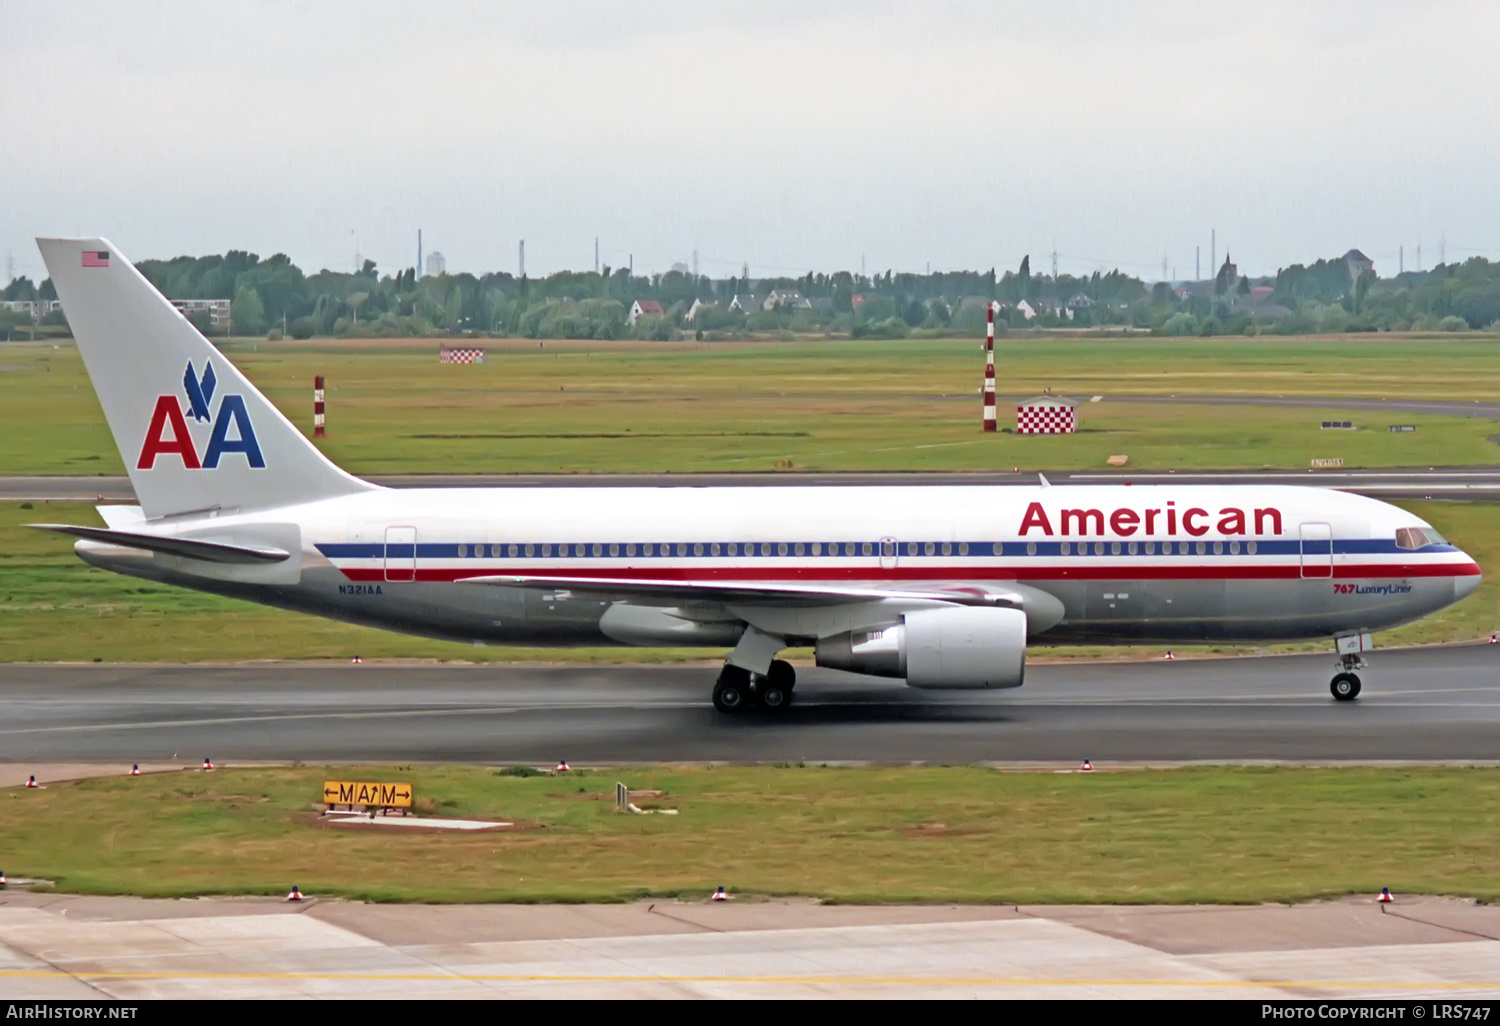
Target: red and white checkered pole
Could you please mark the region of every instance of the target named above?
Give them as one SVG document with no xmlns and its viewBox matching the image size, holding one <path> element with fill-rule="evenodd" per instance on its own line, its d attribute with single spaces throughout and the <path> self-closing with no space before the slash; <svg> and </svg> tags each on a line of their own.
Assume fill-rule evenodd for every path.
<svg viewBox="0 0 1500 1026">
<path fill-rule="evenodd" d="M 325 437 L 325 398 L 324 379 L 323 375 L 316 375 L 315 379 L 314 398 L 314 438 L 321 438 Z"/>
<path fill-rule="evenodd" d="M 987 306 L 986 359 L 983 398 L 983 432 L 997 432 L 996 394 L 994 356 L 994 314 L 995 304 L 991 302 Z"/>
</svg>

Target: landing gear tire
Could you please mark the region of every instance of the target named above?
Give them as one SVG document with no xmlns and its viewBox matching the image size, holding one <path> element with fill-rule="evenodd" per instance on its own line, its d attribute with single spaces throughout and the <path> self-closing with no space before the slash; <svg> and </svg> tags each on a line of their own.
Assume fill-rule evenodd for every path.
<svg viewBox="0 0 1500 1026">
<path fill-rule="evenodd" d="M 713 703 L 716 709 L 722 713 L 736 713 L 753 703 L 748 672 L 734 666 L 725 666 L 719 677 L 713 690 Z"/>
<path fill-rule="evenodd" d="M 783 713 L 791 704 L 793 696 L 792 689 L 768 678 L 761 682 L 759 690 L 760 705 L 770 713 Z"/>
<path fill-rule="evenodd" d="M 1359 696 L 1361 689 L 1361 683 L 1359 677 L 1353 673 L 1343 672 L 1334 676 L 1330 685 L 1330 692 L 1337 701 L 1351 701 Z"/>
<path fill-rule="evenodd" d="M 793 690 L 796 678 L 795 671 L 791 664 L 784 660 L 777 659 L 772 661 L 768 672 L 765 678 L 766 686 L 779 687 L 789 695 Z"/>
</svg>

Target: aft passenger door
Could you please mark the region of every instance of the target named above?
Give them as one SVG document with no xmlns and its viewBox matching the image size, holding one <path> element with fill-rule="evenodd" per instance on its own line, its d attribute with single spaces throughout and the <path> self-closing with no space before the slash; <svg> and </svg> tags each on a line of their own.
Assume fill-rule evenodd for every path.
<svg viewBox="0 0 1500 1026">
<path fill-rule="evenodd" d="M 387 527 L 385 534 L 384 557 L 384 579 L 388 582 L 413 582 L 416 578 L 416 527 Z"/>
<path fill-rule="evenodd" d="M 1305 523 L 1300 526 L 1301 550 L 1301 578 L 1332 578 L 1332 547 L 1331 526 L 1326 523 Z"/>
</svg>

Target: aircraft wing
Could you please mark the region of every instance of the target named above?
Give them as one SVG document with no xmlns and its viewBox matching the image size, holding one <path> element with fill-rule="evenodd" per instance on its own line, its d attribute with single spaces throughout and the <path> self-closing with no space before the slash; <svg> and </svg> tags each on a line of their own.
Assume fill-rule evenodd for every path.
<svg viewBox="0 0 1500 1026">
<path fill-rule="evenodd" d="M 751 604 L 827 605 L 876 600 L 938 601 L 966 605 L 1023 607 L 1023 593 L 961 584 L 907 588 L 896 585 L 862 587 L 823 583 L 736 581 L 695 581 L 523 575 L 490 575 L 463 579 L 463 583 L 639 598 L 653 598 L 673 603 L 688 601 Z"/>
<path fill-rule="evenodd" d="M 237 544 L 111 529 L 59 524 L 31 524 L 25 526 L 66 534 L 83 539 L 211 562 L 231 564 L 256 564 L 281 562 L 291 558 L 287 550 L 268 546 Z"/>
</svg>

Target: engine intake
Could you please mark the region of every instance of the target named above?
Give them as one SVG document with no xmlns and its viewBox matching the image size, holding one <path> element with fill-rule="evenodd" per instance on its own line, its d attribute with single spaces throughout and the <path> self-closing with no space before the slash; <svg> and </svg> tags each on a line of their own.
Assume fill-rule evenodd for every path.
<svg viewBox="0 0 1500 1026">
<path fill-rule="evenodd" d="M 975 689 L 1019 687 L 1023 683 L 1027 621 L 1024 611 L 1011 608 L 958 607 L 917 611 L 904 615 L 902 623 L 845 633 L 816 641 L 816 665 L 870 675 L 905 678 L 909 686 L 930 689 Z"/>
</svg>

